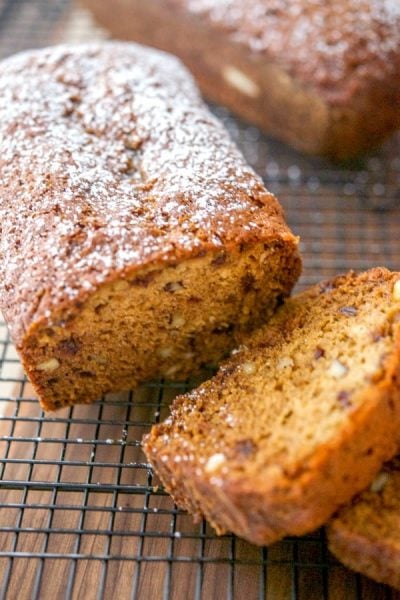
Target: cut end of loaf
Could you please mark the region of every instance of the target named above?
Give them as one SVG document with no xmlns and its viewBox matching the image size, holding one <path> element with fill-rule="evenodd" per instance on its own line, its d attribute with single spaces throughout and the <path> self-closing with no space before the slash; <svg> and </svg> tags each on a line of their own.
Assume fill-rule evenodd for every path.
<svg viewBox="0 0 400 600">
<path fill-rule="evenodd" d="M 175 400 L 170 419 L 154 428 L 143 444 L 147 455 L 178 504 L 198 516 L 203 515 L 220 531 L 229 530 L 257 544 L 271 543 L 286 535 L 301 535 L 323 524 L 335 510 L 368 484 L 383 463 L 395 454 L 400 420 L 397 375 L 400 352 L 399 327 L 400 305 L 397 292 L 399 275 L 390 273 L 384 269 L 375 269 L 361 275 L 349 274 L 317 286 L 285 303 L 267 325 L 247 339 L 247 344 L 222 367 L 215 378 L 188 395 Z"/>
<path fill-rule="evenodd" d="M 137 271 L 102 286 L 84 302 L 79 302 L 67 311 L 61 311 L 49 321 L 42 320 L 28 330 L 20 350 L 25 367 L 45 410 L 53 410 L 65 405 L 90 402 L 107 392 L 127 389 L 151 378 L 182 379 L 197 371 L 206 363 L 217 363 L 237 342 L 237 337 L 267 320 L 283 297 L 289 293 L 298 275 L 300 266 L 294 244 L 292 249 L 278 242 L 269 244 L 258 244 L 231 252 L 209 253 L 203 257 L 188 260 L 179 264 Z"/>
</svg>

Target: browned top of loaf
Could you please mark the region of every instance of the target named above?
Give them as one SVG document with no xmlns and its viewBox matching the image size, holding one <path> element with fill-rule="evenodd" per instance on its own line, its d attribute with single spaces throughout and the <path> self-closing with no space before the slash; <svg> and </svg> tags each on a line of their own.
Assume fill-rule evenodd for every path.
<svg viewBox="0 0 400 600">
<path fill-rule="evenodd" d="M 218 0 L 167 0 L 173 5 L 187 9 L 222 31 L 228 33 L 232 40 L 242 43 L 256 53 L 261 53 L 281 65 L 287 72 L 316 87 L 332 102 L 344 102 L 366 86 L 378 84 L 383 81 L 386 86 L 395 86 L 400 96 L 400 3 L 396 0 Z"/>
<path fill-rule="evenodd" d="M 290 241 L 293 250 L 294 239 L 285 224 L 281 208 L 274 197 L 265 190 L 261 180 L 246 163 L 222 126 L 209 112 L 203 103 L 190 75 L 175 57 L 133 44 L 103 43 L 81 46 L 63 46 L 23 53 L 0 64 L 0 228 L 0 290 L 1 306 L 17 340 L 32 319 L 49 316 L 49 308 L 81 300 L 101 283 L 136 269 L 202 255 L 207 250 L 221 251 L 256 241 Z"/>
</svg>

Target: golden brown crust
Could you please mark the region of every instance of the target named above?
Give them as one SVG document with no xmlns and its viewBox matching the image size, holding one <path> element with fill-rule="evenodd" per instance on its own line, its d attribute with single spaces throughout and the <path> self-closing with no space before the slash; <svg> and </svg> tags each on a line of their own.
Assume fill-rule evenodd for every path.
<svg viewBox="0 0 400 600">
<path fill-rule="evenodd" d="M 396 3 L 376 0 L 343 0 L 336 2 L 295 0 L 288 3 L 283 0 L 231 0 L 216 3 L 209 0 L 150 0 L 144 3 L 139 0 L 117 0 L 112 6 L 105 0 L 83 0 L 100 23 L 111 30 L 114 36 L 150 44 L 180 56 L 193 72 L 207 97 L 228 107 L 266 131 L 304 151 L 324 154 L 340 159 L 370 150 L 400 125 L 397 107 L 400 99 L 400 43 L 399 39 L 400 13 Z"/>
<path fill-rule="evenodd" d="M 198 516 L 205 516 L 220 533 L 228 529 L 256 544 L 271 543 L 288 534 L 301 535 L 323 524 L 335 510 L 367 485 L 383 463 L 396 452 L 398 427 L 400 423 L 398 369 L 400 353 L 399 305 L 391 301 L 393 283 L 400 277 L 383 269 L 375 269 L 359 276 L 352 273 L 317 286 L 286 303 L 248 345 L 221 368 L 216 377 L 174 403 L 171 417 L 163 424 L 156 426 L 144 441 L 144 449 L 166 487 L 178 504 Z M 297 370 L 285 376 L 278 370 L 287 368 L 287 361 L 298 363 Z M 300 383 L 309 355 L 314 355 L 314 365 L 304 376 L 306 384 Z M 364 339 L 363 328 L 377 322 L 380 314 L 379 332 L 370 331 Z M 288 377 L 294 379 L 293 392 L 300 398 L 287 397 L 291 389 Z M 383 345 L 374 347 L 370 333 Z M 319 327 L 326 329 L 322 336 L 314 337 Z M 325 340 L 325 347 L 315 346 L 315 340 Z M 365 361 L 370 363 L 362 375 L 351 372 L 365 369 Z M 348 349 L 348 354 L 337 354 L 341 346 Z M 339 372 L 344 367 L 337 357 L 347 365 L 347 374 Z M 360 331 L 363 342 L 356 341 Z"/>
</svg>

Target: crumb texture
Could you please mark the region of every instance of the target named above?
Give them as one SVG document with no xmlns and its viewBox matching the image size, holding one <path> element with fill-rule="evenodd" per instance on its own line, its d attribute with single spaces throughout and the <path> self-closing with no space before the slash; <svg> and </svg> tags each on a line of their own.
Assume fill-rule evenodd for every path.
<svg viewBox="0 0 400 600">
<path fill-rule="evenodd" d="M 383 461 L 394 455 L 396 447 L 396 430 L 394 424 L 399 422 L 399 411 L 392 398 L 398 391 L 396 380 L 399 356 L 399 334 L 397 321 L 400 309 L 393 286 L 400 276 L 381 269 L 376 269 L 358 276 L 352 273 L 315 287 L 285 303 L 267 325 L 247 338 L 246 342 L 219 371 L 216 377 L 174 403 L 171 416 L 165 423 L 155 427 L 145 441 L 145 448 L 151 461 L 177 502 L 198 515 L 203 514 L 220 530 L 231 530 L 255 543 L 269 543 L 286 534 L 300 534 L 319 526 L 344 502 L 368 484 Z"/>
</svg>

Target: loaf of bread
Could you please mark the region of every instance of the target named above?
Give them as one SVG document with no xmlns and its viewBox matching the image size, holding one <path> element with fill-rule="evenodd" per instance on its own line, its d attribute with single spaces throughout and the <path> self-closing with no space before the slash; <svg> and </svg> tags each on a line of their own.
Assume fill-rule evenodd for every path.
<svg viewBox="0 0 400 600">
<path fill-rule="evenodd" d="M 106 43 L 96 45 L 66 46 L 25 53 L 3 62 L 0 67 L 0 305 L 24 365 L 45 409 L 92 400 L 106 391 L 126 389 L 143 380 L 159 376 L 184 378 L 205 363 L 217 361 L 236 344 L 236 336 L 266 320 L 290 291 L 300 272 L 297 240 L 288 230 L 280 207 L 231 142 L 225 130 L 204 106 L 188 72 L 175 58 L 134 44 Z"/>
<path fill-rule="evenodd" d="M 265 131 L 303 151 L 327 155 L 336 159 L 342 159 L 371 150 L 400 125 L 400 2 L 385 0 L 290 0 L 160 0 L 83 0 L 83 4 L 91 9 L 98 22 L 109 29 L 114 36 L 150 44 L 178 55 L 194 73 L 206 97 L 229 108 Z"/>
<path fill-rule="evenodd" d="M 347 566 L 381 583 L 387 584 L 400 590 L 400 459 L 398 457 L 385 466 L 372 483 L 368 490 L 364 492 L 350 504 L 343 509 L 339 513 L 331 522 L 328 528 L 328 540 L 331 551 Z"/>
<path fill-rule="evenodd" d="M 324 523 L 337 509 L 369 484 L 385 460 L 391 459 L 397 450 L 400 421 L 400 395 L 398 378 L 400 355 L 400 274 L 377 268 L 360 275 L 351 273 L 314 287 L 284 303 L 273 318 L 222 366 L 215 377 L 173 403 L 171 416 L 163 423 L 155 426 L 144 440 L 144 450 L 166 488 L 178 505 L 192 513 L 197 520 L 204 515 L 219 533 L 230 531 L 256 544 L 269 544 L 288 534 L 299 535 L 310 531 Z"/>
</svg>

